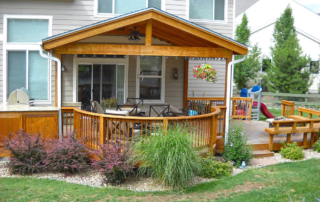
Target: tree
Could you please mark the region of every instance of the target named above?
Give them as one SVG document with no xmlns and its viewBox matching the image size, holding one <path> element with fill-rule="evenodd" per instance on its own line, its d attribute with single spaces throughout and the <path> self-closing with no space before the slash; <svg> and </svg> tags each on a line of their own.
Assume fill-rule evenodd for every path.
<svg viewBox="0 0 320 202">
<path fill-rule="evenodd" d="M 294 25 L 294 19 L 292 15 L 292 9 L 288 6 L 280 17 L 276 22 L 274 31 L 273 35 L 274 39 L 274 47 L 271 47 L 271 58 L 272 56 L 271 68 L 267 69 L 267 74 L 265 77 L 267 87 L 269 91 L 274 92 L 278 91 L 284 93 L 306 93 L 311 85 L 313 80 L 310 77 L 310 73 L 305 66 L 312 60 L 307 55 L 303 55 Z"/>
<path fill-rule="evenodd" d="M 235 82 L 238 89 L 241 89 L 247 87 L 246 83 L 250 80 L 255 79 L 258 75 L 258 74 L 261 69 L 261 49 L 256 45 L 255 44 L 250 52 L 249 50 L 246 60 L 243 62 L 235 64 L 234 73 L 234 82 Z M 235 36 L 237 41 L 244 44 L 249 46 L 250 44 L 249 37 L 250 39 L 250 29 L 248 26 L 248 19 L 246 14 L 244 13 L 241 24 L 237 26 L 236 30 L 236 34 Z M 235 56 L 235 59 L 239 59 L 243 56 Z"/>
</svg>

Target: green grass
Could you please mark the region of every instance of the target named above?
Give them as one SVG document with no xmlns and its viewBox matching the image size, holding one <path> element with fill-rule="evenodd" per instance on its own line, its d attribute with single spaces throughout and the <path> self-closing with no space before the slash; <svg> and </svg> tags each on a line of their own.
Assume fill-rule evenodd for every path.
<svg viewBox="0 0 320 202">
<path fill-rule="evenodd" d="M 0 178 L 0 201 L 116 201 L 120 200 L 124 201 L 128 200 L 135 201 L 165 201 L 176 200 L 191 201 L 201 199 L 205 201 L 211 201 L 214 199 L 217 201 L 257 201 L 261 202 L 268 201 L 289 201 L 289 196 L 294 201 L 302 201 L 303 197 L 307 201 L 316 201 L 315 197 L 320 198 L 320 159 L 312 159 L 312 160 L 290 163 L 285 163 L 254 170 L 248 170 L 242 173 L 232 177 L 224 177 L 217 181 L 202 184 L 180 191 L 169 192 L 143 193 L 135 192 L 113 188 L 102 188 L 102 189 L 51 180 L 35 179 L 29 177 L 17 178 Z"/>
<path fill-rule="evenodd" d="M 269 108 L 268 107 L 269 112 L 276 117 L 282 116 L 281 115 L 281 109 Z M 264 121 L 268 118 L 266 117 L 265 117 L 260 111 L 260 120 L 262 121 Z M 299 115 L 299 111 L 295 110 L 294 113 L 295 115 Z M 304 117 L 308 117 L 308 114 L 304 113 L 303 115 Z"/>
</svg>

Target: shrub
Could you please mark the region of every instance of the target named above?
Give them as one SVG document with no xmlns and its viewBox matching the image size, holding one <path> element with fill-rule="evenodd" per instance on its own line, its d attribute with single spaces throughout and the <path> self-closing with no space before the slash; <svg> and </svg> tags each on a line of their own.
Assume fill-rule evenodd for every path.
<svg viewBox="0 0 320 202">
<path fill-rule="evenodd" d="M 205 178 L 219 178 L 223 176 L 231 176 L 231 174 L 233 170 L 233 166 L 229 162 L 225 163 L 223 163 L 219 161 L 214 161 L 213 158 L 205 158 L 207 159 L 203 159 L 201 163 L 202 168 L 201 169 L 201 176 Z"/>
<path fill-rule="evenodd" d="M 225 160 L 233 163 L 234 166 L 239 167 L 241 164 L 244 160 L 247 164 L 253 157 L 252 153 L 253 149 L 252 146 L 247 144 L 248 138 L 248 136 L 242 132 L 242 124 L 240 123 L 234 123 L 234 125 L 233 126 L 229 128 L 228 139 L 224 147 L 225 151 L 222 155 Z"/>
<path fill-rule="evenodd" d="M 320 152 L 320 139 L 316 141 L 313 145 L 314 152 L 315 151 Z"/>
<path fill-rule="evenodd" d="M 78 172 L 80 173 L 87 168 L 86 162 L 88 159 L 88 152 L 84 144 L 80 141 L 76 139 L 75 132 L 71 133 L 61 140 L 56 140 L 56 139 L 49 141 L 46 152 L 47 154 L 45 161 L 46 165 L 49 169 L 57 170 L 66 174 L 66 176 L 73 173 Z"/>
<path fill-rule="evenodd" d="M 92 159 L 92 164 L 93 168 L 98 169 L 101 173 L 103 175 L 107 177 L 107 182 L 109 183 L 113 183 L 118 184 L 124 181 L 126 177 L 127 173 L 131 172 L 132 171 L 132 167 L 128 164 L 128 153 L 119 146 L 112 146 L 108 147 L 107 145 L 99 145 L 101 149 L 102 150 L 96 150 L 91 153 L 99 158 L 98 160 L 94 159 Z"/>
<path fill-rule="evenodd" d="M 39 172 L 44 169 L 43 159 L 45 154 L 45 150 L 44 143 L 42 138 L 40 138 L 40 134 L 36 135 L 32 135 L 21 130 L 17 134 L 13 135 L 9 134 L 10 139 L 5 138 L 5 148 L 11 152 L 11 155 L 9 165 L 10 170 L 13 174 L 17 172 L 20 174 L 33 174 L 34 171 Z"/>
<path fill-rule="evenodd" d="M 300 160 L 304 158 L 303 147 L 298 147 L 296 142 L 295 142 L 291 144 L 290 143 L 286 144 L 282 141 L 281 143 L 282 143 L 284 147 L 281 148 L 280 153 L 284 158 L 294 160 Z"/>
<path fill-rule="evenodd" d="M 190 180 L 194 177 L 196 173 L 200 171 L 201 165 L 201 158 L 192 146 L 192 140 L 186 128 L 176 126 L 175 128 L 169 127 L 167 131 L 157 130 L 154 135 L 142 142 L 138 142 L 133 145 L 131 161 L 136 164 L 140 163 L 138 173 L 139 175 L 147 173 L 152 177 L 160 180 L 163 184 L 171 187 L 178 188 L 186 186 Z"/>
</svg>

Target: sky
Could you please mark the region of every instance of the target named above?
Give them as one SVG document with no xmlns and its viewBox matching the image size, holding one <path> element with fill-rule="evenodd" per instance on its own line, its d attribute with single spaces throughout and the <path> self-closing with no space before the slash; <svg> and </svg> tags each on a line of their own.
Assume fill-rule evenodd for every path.
<svg viewBox="0 0 320 202">
<path fill-rule="evenodd" d="M 320 13 L 320 0 L 295 0 L 295 1 L 311 10 L 312 11 L 316 13 Z"/>
</svg>

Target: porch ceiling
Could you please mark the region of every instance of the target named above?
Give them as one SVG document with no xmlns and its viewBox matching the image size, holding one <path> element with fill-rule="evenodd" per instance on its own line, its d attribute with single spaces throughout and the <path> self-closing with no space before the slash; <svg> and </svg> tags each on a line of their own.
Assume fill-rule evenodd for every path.
<svg viewBox="0 0 320 202">
<path fill-rule="evenodd" d="M 168 13 L 154 8 L 149 8 L 117 17 L 110 19 L 74 30 L 44 39 L 43 42 L 43 49 L 48 50 L 55 49 L 57 54 L 101 54 L 138 55 L 156 55 L 194 57 L 219 57 L 230 58 L 232 54 L 243 55 L 247 54 L 248 47 L 238 42 L 212 31 Z M 85 44 L 76 42 L 92 37 L 102 35 L 118 35 L 122 36 L 129 35 L 134 26 L 141 34 L 145 35 L 145 45 L 139 45 L 135 44 L 131 45 L 117 44 Z M 166 42 L 171 46 L 155 46 L 151 44 L 152 38 L 156 38 Z"/>
</svg>

